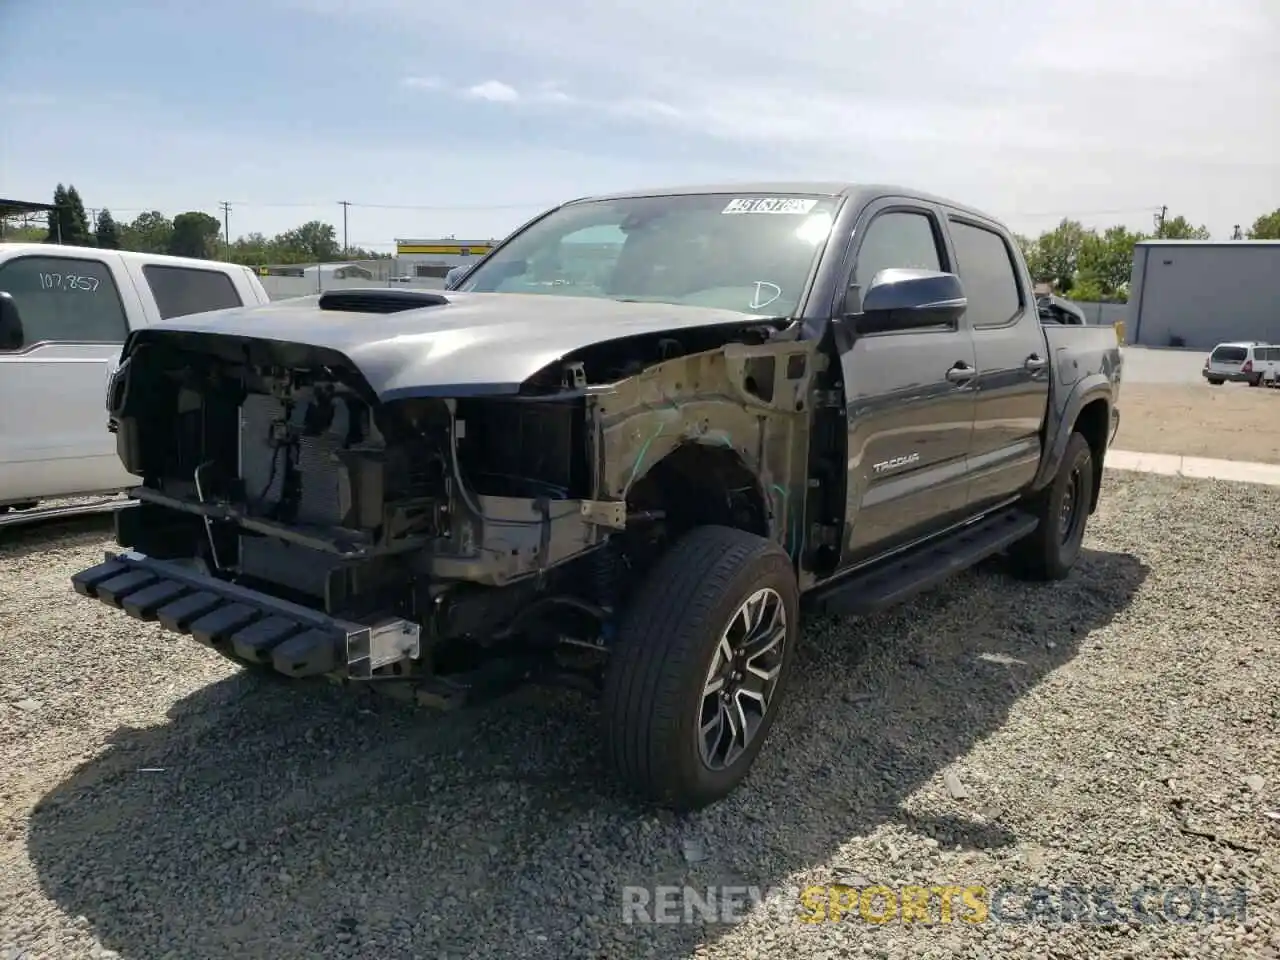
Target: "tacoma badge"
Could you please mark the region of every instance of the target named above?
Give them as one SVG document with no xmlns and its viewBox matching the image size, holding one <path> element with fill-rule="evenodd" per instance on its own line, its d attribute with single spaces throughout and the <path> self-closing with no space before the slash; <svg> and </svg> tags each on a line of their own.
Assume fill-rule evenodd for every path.
<svg viewBox="0 0 1280 960">
<path fill-rule="evenodd" d="M 919 461 L 919 452 L 912 453 L 873 464 L 873 471 L 878 474 L 889 470 L 896 469 Z"/>
</svg>

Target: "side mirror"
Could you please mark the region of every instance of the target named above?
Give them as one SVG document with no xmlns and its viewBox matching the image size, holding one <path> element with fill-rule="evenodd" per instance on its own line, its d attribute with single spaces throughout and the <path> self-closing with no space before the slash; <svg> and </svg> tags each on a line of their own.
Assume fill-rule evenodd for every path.
<svg viewBox="0 0 1280 960">
<path fill-rule="evenodd" d="M 17 305 L 12 295 L 6 292 L 0 291 L 0 350 L 13 350 L 21 348 L 26 340 L 23 325 Z"/>
<path fill-rule="evenodd" d="M 466 264 L 452 267 L 445 276 L 444 290 L 449 291 L 455 289 L 456 285 L 465 275 L 469 268 Z"/>
<path fill-rule="evenodd" d="M 861 312 L 856 321 L 859 332 L 879 332 L 904 330 L 956 323 L 968 307 L 961 279 L 953 273 L 919 269 L 883 269 L 875 275 L 862 297 Z"/>
</svg>

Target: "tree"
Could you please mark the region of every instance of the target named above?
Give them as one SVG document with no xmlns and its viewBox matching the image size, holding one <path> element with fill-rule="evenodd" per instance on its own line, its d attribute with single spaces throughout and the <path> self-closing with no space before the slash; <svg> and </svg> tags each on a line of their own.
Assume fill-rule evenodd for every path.
<svg viewBox="0 0 1280 960">
<path fill-rule="evenodd" d="M 1270 213 L 1258 217 L 1246 234 L 1249 240 L 1280 240 L 1280 207 Z"/>
<path fill-rule="evenodd" d="M 108 209 L 104 208 L 98 214 L 95 226 L 95 237 L 97 246 L 104 249 L 120 249 L 121 245 L 120 229 Z"/>
<path fill-rule="evenodd" d="M 1079 302 L 1094 302 L 1105 301 L 1117 298 L 1115 294 L 1105 290 L 1101 284 L 1093 277 L 1083 275 L 1074 282 L 1071 290 L 1072 298 Z"/>
<path fill-rule="evenodd" d="M 338 258 L 340 251 L 336 238 L 336 232 L 334 226 L 318 221 L 311 221 L 279 235 L 275 238 L 274 244 L 286 257 L 285 262 L 323 262 L 332 261 Z"/>
<path fill-rule="evenodd" d="M 162 254 L 168 252 L 174 224 L 159 211 L 150 211 L 141 214 L 121 230 L 122 248 L 138 252 Z"/>
<path fill-rule="evenodd" d="M 218 220 L 209 214 L 198 211 L 187 211 L 174 217 L 167 252 L 173 255 L 206 259 L 213 259 L 216 255 L 217 242 L 221 231 L 221 226 Z"/>
<path fill-rule="evenodd" d="M 1100 235 L 1092 231 L 1086 232 L 1082 239 L 1078 261 L 1078 274 L 1071 289 L 1072 295 L 1077 300 L 1127 299 L 1127 289 L 1131 276 L 1135 244 L 1145 238 L 1141 233 L 1132 233 L 1122 226 L 1113 226 Z M 1089 293 L 1097 292 L 1100 296 L 1086 296 L 1081 287 L 1089 286 Z"/>
<path fill-rule="evenodd" d="M 49 227 L 45 242 L 84 246 L 92 245 L 92 238 L 90 234 L 88 220 L 80 195 L 74 186 L 65 187 L 60 182 L 55 189 L 53 203 L 55 210 L 49 212 Z"/>
<path fill-rule="evenodd" d="M 1041 235 L 1033 244 L 1028 260 L 1028 265 L 1034 279 L 1038 282 L 1048 282 L 1058 291 L 1065 294 L 1070 291 L 1077 275 L 1079 259 L 1086 232 L 1078 221 L 1063 219 L 1056 228 Z"/>
<path fill-rule="evenodd" d="M 230 261 L 246 265 L 263 265 L 273 262 L 271 241 L 262 233 L 256 232 L 239 237 L 231 244 L 230 253 Z"/>
<path fill-rule="evenodd" d="M 1155 234 L 1155 239 L 1188 240 L 1209 240 L 1211 235 L 1208 229 L 1204 226 L 1193 226 L 1184 216 L 1180 215 L 1172 219 L 1164 218 L 1158 222 Z"/>
</svg>

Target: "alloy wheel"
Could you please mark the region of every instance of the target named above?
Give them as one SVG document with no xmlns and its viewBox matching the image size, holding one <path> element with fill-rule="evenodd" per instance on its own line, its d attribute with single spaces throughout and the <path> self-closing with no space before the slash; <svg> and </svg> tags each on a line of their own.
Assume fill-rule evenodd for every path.
<svg viewBox="0 0 1280 960">
<path fill-rule="evenodd" d="M 698 741 L 701 760 L 710 770 L 722 770 L 732 765 L 752 743 L 772 703 L 783 662 L 788 623 L 785 604 L 776 590 L 766 587 L 754 592 L 736 611 L 718 640 L 704 683 L 699 711 Z"/>
</svg>

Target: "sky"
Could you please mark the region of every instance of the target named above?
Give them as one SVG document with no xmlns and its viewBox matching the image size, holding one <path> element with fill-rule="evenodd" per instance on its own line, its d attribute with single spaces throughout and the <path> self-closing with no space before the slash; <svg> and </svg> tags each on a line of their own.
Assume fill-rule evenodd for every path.
<svg viewBox="0 0 1280 960">
<path fill-rule="evenodd" d="M 275 233 L 312 218 L 342 226 L 341 200 L 348 200 L 348 242 L 388 251 L 397 237 L 497 238 L 559 201 L 599 192 L 687 183 L 804 179 L 900 184 L 940 194 L 1001 217 L 1015 230 L 1037 235 L 1066 216 L 1100 228 L 1117 223 L 1148 231 L 1161 205 L 1223 236 L 1280 205 L 1280 8 L 1276 0 L 975 0 L 962 4 L 931 0 L 649 0 L 447 3 L 442 0 L 0 0 L 0 196 L 47 201 L 57 181 L 76 185 L 88 208 L 106 207 L 124 221 L 145 210 L 204 210 L 222 219 L 220 201 L 230 202 L 230 234 Z"/>
</svg>

